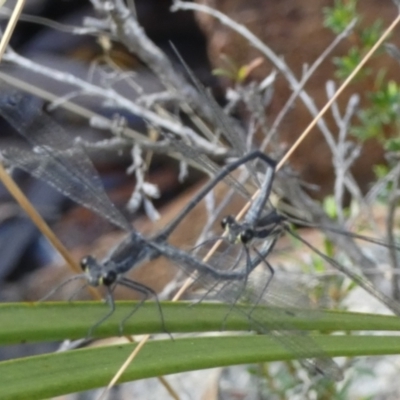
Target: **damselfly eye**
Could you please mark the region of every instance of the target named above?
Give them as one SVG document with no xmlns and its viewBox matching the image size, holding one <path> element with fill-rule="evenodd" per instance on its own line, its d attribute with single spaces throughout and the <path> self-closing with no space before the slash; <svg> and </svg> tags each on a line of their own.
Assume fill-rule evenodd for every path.
<svg viewBox="0 0 400 400">
<path fill-rule="evenodd" d="M 221 226 L 224 230 L 234 223 L 235 220 L 233 216 L 230 215 L 225 217 L 221 220 Z"/>
<path fill-rule="evenodd" d="M 102 279 L 102 283 L 106 286 L 109 286 L 116 282 L 117 277 L 117 273 L 114 271 L 107 271 L 103 277 Z"/>
<path fill-rule="evenodd" d="M 80 262 L 80 266 L 83 271 L 86 271 L 90 264 L 93 259 L 93 257 L 89 256 L 85 256 L 87 257 L 83 257 Z"/>
<path fill-rule="evenodd" d="M 244 231 L 239 234 L 240 241 L 244 244 L 245 244 L 251 241 L 254 237 L 254 231 L 251 229 L 245 229 Z"/>
</svg>

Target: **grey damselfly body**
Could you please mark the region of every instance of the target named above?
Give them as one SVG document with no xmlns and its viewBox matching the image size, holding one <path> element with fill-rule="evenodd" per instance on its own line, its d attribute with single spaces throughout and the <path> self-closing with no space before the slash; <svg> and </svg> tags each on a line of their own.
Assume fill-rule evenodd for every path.
<svg viewBox="0 0 400 400">
<path fill-rule="evenodd" d="M 268 249 L 271 253 L 278 238 L 286 233 L 301 242 L 330 265 L 347 276 L 374 297 L 385 305 L 396 314 L 400 316 L 400 303 L 377 290 L 369 280 L 363 277 L 322 252 L 295 232 L 291 227 L 291 223 L 313 227 L 349 237 L 349 240 L 354 238 L 364 240 L 371 243 L 385 247 L 393 247 L 400 251 L 400 246 L 391 246 L 383 241 L 373 238 L 344 231 L 335 227 L 324 225 L 316 225 L 302 220 L 289 217 L 279 212 L 271 205 L 269 201 L 275 170 L 275 162 L 263 153 L 257 151 L 253 151 L 228 165 L 201 189 L 185 207 L 180 215 L 168 226 L 163 230 L 167 237 L 189 213 L 226 175 L 226 171 L 231 172 L 245 163 L 255 160 L 261 161 L 266 168 L 260 187 L 260 194 L 251 204 L 242 221 L 236 221 L 232 215 L 228 215 L 221 220 L 221 226 L 226 231 L 226 236 L 219 235 L 204 242 L 208 245 L 221 239 L 228 246 L 223 253 L 219 252 L 210 260 L 214 267 L 220 270 L 226 267 L 225 259 L 228 255 L 233 259 L 232 266 L 244 267 L 246 272 L 245 278 L 258 266 L 251 262 L 253 256 L 268 269 L 269 277 L 263 291 L 259 293 L 259 301 L 273 278 L 275 272 L 266 255 L 260 258 L 257 254 L 259 252 L 256 246 L 266 240 L 273 241 Z M 199 253 L 202 249 L 202 244 L 198 244 L 195 249 Z M 246 278 L 242 281 L 244 290 L 246 283 Z M 208 252 L 206 247 L 202 254 Z"/>
<path fill-rule="evenodd" d="M 400 250 L 399 246 L 391 245 L 380 240 L 347 232 L 331 226 L 311 224 L 307 221 L 290 218 L 278 212 L 268 203 L 275 171 L 274 164 L 268 157 L 259 157 L 267 166 L 260 187 L 259 194 L 252 204 L 241 222 L 236 221 L 232 215 L 223 218 L 220 223 L 226 234 L 225 238 L 217 237 L 216 241 L 222 239 L 233 245 L 242 244 L 241 248 L 235 256 L 236 264 L 240 265 L 240 253 L 246 259 L 245 263 L 248 273 L 257 266 L 250 264 L 250 249 L 257 254 L 257 248 L 253 243 L 273 238 L 274 242 L 270 247 L 271 252 L 278 237 L 286 232 L 306 246 L 333 267 L 350 278 L 370 294 L 384 304 L 396 314 L 400 316 L 400 303 L 380 292 L 369 280 L 354 272 L 352 270 L 326 255 L 293 231 L 290 227 L 291 223 L 314 227 L 321 230 L 348 236 L 351 239 L 361 239 L 385 247 Z M 171 46 L 205 103 L 209 105 L 215 121 L 218 127 L 239 154 L 243 156 L 244 148 L 243 141 L 234 128 L 230 126 L 228 118 L 215 101 L 204 88 L 183 59 L 176 48 L 171 43 Z M 274 275 L 274 269 L 264 256 L 261 262 L 266 266 L 271 276 L 263 290 L 266 290 Z M 246 163 L 250 161 L 245 154 L 241 159 Z M 248 168 L 252 175 L 256 175 L 253 168 Z M 196 249 L 201 249 L 201 245 L 197 245 Z M 194 202 L 201 201 L 194 198 Z M 211 240 L 207 240 L 208 245 Z"/>
<path fill-rule="evenodd" d="M 285 233 L 290 235 L 297 240 L 305 245 L 322 259 L 334 268 L 344 274 L 378 300 L 384 304 L 397 315 L 400 315 L 400 303 L 384 294 L 375 288 L 371 282 L 334 259 L 328 256 L 304 239 L 291 228 L 291 223 L 315 228 L 346 236 L 350 239 L 360 239 L 378 245 L 385 247 L 392 247 L 400 251 L 400 247 L 395 245 L 392 246 L 382 241 L 362 235 L 355 234 L 332 227 L 321 225 L 316 225 L 300 219 L 292 218 L 280 213 L 269 204 L 267 204 L 272 184 L 268 173 L 265 173 L 265 179 L 260 188 L 260 196 L 254 201 L 241 222 L 235 220 L 231 214 L 222 219 L 221 224 L 226 233 L 227 240 L 233 245 L 241 244 L 246 255 L 246 270 L 250 271 L 257 266 L 249 265 L 249 253 L 250 249 L 257 253 L 256 243 L 267 239 L 275 241 L 269 250 L 272 250 L 277 239 Z M 264 290 L 266 290 L 273 277 L 275 271 L 265 257 L 261 259 L 268 269 L 271 275 L 265 286 Z M 270 169 L 270 164 L 267 170 Z"/>
<path fill-rule="evenodd" d="M 6 161 L 48 182 L 63 193 L 129 232 L 125 239 L 102 261 L 97 261 L 92 255 L 82 259 L 81 263 L 84 273 L 73 277 L 64 283 L 77 279 L 84 279 L 89 286 L 105 286 L 110 310 L 90 331 L 105 321 L 116 310 L 112 291 L 116 285 L 125 286 L 140 293 L 143 301 L 150 297 L 154 297 L 159 307 L 163 326 L 164 322 L 156 294 L 151 288 L 125 277 L 126 272 L 140 265 L 145 261 L 164 256 L 171 260 L 179 266 L 190 276 L 196 270 L 199 277 L 196 281 L 202 283 L 206 290 L 210 287 L 215 288 L 219 282 L 223 287 L 218 293 L 218 298 L 230 304 L 236 303 L 243 293 L 243 283 L 248 281 L 249 272 L 254 269 L 219 270 L 209 263 L 201 261 L 192 255 L 168 244 L 167 240 L 170 234 L 187 214 L 191 207 L 185 207 L 178 217 L 161 232 L 150 238 L 146 238 L 132 228 L 108 199 L 101 185 L 99 177 L 83 149 L 69 138 L 60 126 L 43 113 L 30 97 L 19 93 L 0 95 L 0 113 L 30 144 L 31 149 L 25 148 L 8 148 L 1 151 Z M 311 337 L 296 332 L 290 324 L 283 324 L 279 317 L 269 316 L 268 320 L 263 319 L 262 314 L 255 310 L 248 317 L 250 328 L 273 336 L 309 369 L 336 380 L 342 379 L 342 372 L 332 360 L 322 351 Z M 222 179 L 239 166 L 248 161 L 259 159 L 268 160 L 274 168 L 275 163 L 262 153 L 253 152 L 223 168 L 210 183 L 205 185 L 192 204 L 199 201 Z M 260 297 L 255 291 L 245 291 L 245 300 L 251 304 Z M 265 254 L 261 251 L 259 257 L 265 257 L 270 250 L 266 243 Z M 234 306 L 233 311 L 244 314 L 243 308 Z M 256 258 L 250 261 L 254 266 L 259 264 L 260 260 Z M 125 320 L 133 314 L 136 308 L 121 322 L 121 330 Z"/>
</svg>

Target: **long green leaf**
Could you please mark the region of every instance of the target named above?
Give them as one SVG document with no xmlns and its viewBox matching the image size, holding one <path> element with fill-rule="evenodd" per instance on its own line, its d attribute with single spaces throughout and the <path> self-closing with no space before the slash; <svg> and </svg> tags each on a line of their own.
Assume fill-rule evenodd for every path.
<svg viewBox="0 0 400 400">
<path fill-rule="evenodd" d="M 0 376 L 1 398 L 7 399 L 44 398 L 106 385 L 135 345 L 129 344 L 51 354 L 8 361 L 0 363 Z M 236 364 L 290 359 L 292 355 L 269 336 L 250 335 L 245 332 L 241 336 L 167 340 L 150 342 L 143 350 L 124 376 L 123 381 L 204 368 Z M 96 302 L 76 302 L 72 303 L 14 304 L 0 304 L 0 343 L 4 345 L 21 342 L 45 341 L 84 337 L 91 326 L 107 313 L 107 305 Z M 297 329 L 327 332 L 336 331 L 376 330 L 381 331 L 400 330 L 400 321 L 399 317 L 342 312 L 287 309 L 283 310 L 259 307 L 256 313 L 267 321 L 278 320 Z M 227 316 L 229 306 L 218 303 L 214 304 L 206 303 L 190 306 L 186 303 L 162 303 L 162 311 L 166 327 L 170 333 L 230 330 L 247 331 L 251 328 L 247 317 L 248 309 L 244 308 L 242 313 L 232 312 Z M 400 353 L 400 341 L 398 337 L 382 336 L 332 336 L 322 335 L 315 338 L 327 354 L 334 356 L 349 356 Z M 154 303 L 145 303 L 125 325 L 123 333 L 132 334 L 164 332 L 159 309 Z M 134 308 L 135 302 L 118 302 L 115 314 L 95 331 L 96 336 L 117 335 L 120 321 Z"/>
<path fill-rule="evenodd" d="M 77 350 L 67 352 L 31 357 L 0 363 L 0 376 L 1 400 L 40 399 L 103 386 L 107 384 L 135 346 L 135 344 L 128 344 Z M 269 336 L 230 336 L 151 341 L 145 346 L 123 376 L 121 382 L 193 370 L 222 366 L 291 359 L 292 355 Z M 316 336 L 315 340 L 330 356 L 343 356 L 400 354 L 400 337 L 378 336 Z"/>
<path fill-rule="evenodd" d="M 0 304 L 0 344 L 10 344 L 40 341 L 61 340 L 85 337 L 92 326 L 107 313 L 108 309 L 106 305 L 98 302 L 83 302 L 63 303 L 8 303 Z M 262 315 L 265 321 L 278 320 L 297 329 L 321 331 L 323 332 L 369 330 L 389 331 L 400 330 L 400 318 L 392 316 L 386 316 L 356 313 L 308 310 L 283 310 L 259 307 L 257 311 L 257 317 Z M 212 304 L 204 303 L 191 306 L 186 303 L 167 303 L 162 303 L 162 311 L 166 327 L 169 332 L 196 332 L 230 330 L 239 330 L 246 331 L 252 329 L 247 316 L 248 310 L 244 309 L 244 313 L 233 312 L 229 313 L 229 306 L 219 303 Z M 157 333 L 164 332 L 159 311 L 154 303 L 146 303 L 124 324 L 124 334 L 130 334 Z M 119 323 L 134 307 L 135 302 L 118 302 L 113 316 L 92 333 L 95 337 L 116 336 L 119 332 Z"/>
</svg>

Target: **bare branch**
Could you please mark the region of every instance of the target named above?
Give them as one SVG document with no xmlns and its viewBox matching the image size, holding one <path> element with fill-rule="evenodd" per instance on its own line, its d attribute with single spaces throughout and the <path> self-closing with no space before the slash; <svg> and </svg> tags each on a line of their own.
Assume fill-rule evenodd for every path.
<svg viewBox="0 0 400 400">
<path fill-rule="evenodd" d="M 307 70 L 304 74 L 296 90 L 292 93 L 290 97 L 280 111 L 272 125 L 271 129 L 270 136 L 274 135 L 284 118 L 293 106 L 294 103 L 301 91 L 317 69 L 322 63 L 330 54 L 334 49 L 344 38 L 348 36 L 353 29 L 357 21 L 355 18 L 346 28 L 342 33 L 336 36 L 332 42 Z M 266 138 L 262 144 L 261 148 L 265 149 L 267 142 Z"/>
<path fill-rule="evenodd" d="M 75 75 L 50 68 L 39 64 L 19 55 L 12 51 L 8 51 L 4 56 L 4 60 L 8 61 L 34 72 L 58 81 L 69 84 L 82 90 L 86 95 L 97 96 L 111 101 L 117 106 L 119 106 L 144 119 L 181 137 L 187 137 L 201 149 L 211 154 L 220 155 L 225 153 L 225 149 L 207 141 L 201 137 L 191 129 L 178 122 L 163 118 L 157 114 L 134 102 L 127 99 L 111 88 L 102 88 L 75 76 Z"/>
<path fill-rule="evenodd" d="M 298 90 L 300 86 L 300 82 L 296 78 L 293 73 L 284 61 L 279 57 L 257 37 L 242 25 L 237 23 L 224 14 L 210 7 L 203 5 L 175 0 L 171 9 L 172 11 L 185 10 L 194 10 L 206 13 L 215 17 L 223 24 L 229 27 L 244 37 L 256 48 L 269 59 L 288 81 L 294 91 Z M 319 111 L 312 98 L 306 93 L 304 89 L 299 90 L 299 96 L 313 117 L 317 115 Z M 317 125 L 328 141 L 332 134 L 322 118 L 318 120 Z"/>
</svg>

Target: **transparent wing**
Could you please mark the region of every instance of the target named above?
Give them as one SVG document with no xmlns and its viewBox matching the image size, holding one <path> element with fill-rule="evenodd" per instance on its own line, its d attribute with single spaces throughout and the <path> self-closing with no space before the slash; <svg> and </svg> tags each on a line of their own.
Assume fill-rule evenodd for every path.
<svg viewBox="0 0 400 400">
<path fill-rule="evenodd" d="M 62 128 L 41 110 L 37 101 L 31 96 L 14 91 L 0 94 L 0 114 L 31 146 L 30 152 L 25 148 L 11 148 L 1 149 L 1 153 L 8 162 L 24 170 L 37 178 L 44 180 L 61 192 L 78 203 L 92 210 L 101 216 L 123 229 L 130 230 L 130 225 L 109 199 L 105 192 L 98 174 L 82 147 L 71 139 Z"/>
<path fill-rule="evenodd" d="M 196 88 L 201 99 L 209 106 L 213 119 L 215 123 L 222 133 L 230 143 L 232 147 L 237 153 L 240 156 L 244 155 L 246 151 L 246 147 L 243 132 L 240 132 L 233 120 L 222 111 L 214 98 L 208 93 L 200 82 L 190 69 L 179 53 L 176 48 L 172 45 L 174 51 L 180 62 L 184 67 L 186 71 Z"/>
<path fill-rule="evenodd" d="M 302 247 L 309 250 L 321 259 L 324 264 L 329 265 L 352 280 L 374 297 L 383 303 L 396 314 L 400 316 L 400 303 L 392 299 L 375 288 L 373 284 L 366 278 L 359 274 L 354 272 L 354 268 L 348 267 L 323 253 L 310 243 L 303 239 L 301 234 L 296 234 L 289 225 L 291 218 L 275 210 L 272 206 L 269 200 L 272 182 L 274 178 L 274 170 L 269 159 L 253 152 L 231 164 L 231 166 L 239 166 L 241 162 L 247 162 L 257 158 L 261 161 L 265 161 L 267 167 L 264 179 L 261 183 L 261 196 L 256 198 L 252 203 L 242 220 L 243 222 L 237 222 L 236 227 L 244 226 L 253 230 L 256 236 L 260 235 L 259 239 L 263 240 L 267 239 L 271 228 L 276 224 L 281 225 L 281 233 L 287 236 L 295 238 Z M 335 233 L 343 240 L 354 244 L 351 239 L 355 238 L 363 240 L 386 247 L 393 247 L 382 241 L 364 236 L 355 234 L 341 229 L 334 221 L 325 216 L 325 220 L 330 221 L 317 227 L 324 231 Z M 215 181 L 221 176 L 217 176 L 214 180 L 209 182 L 204 187 L 212 188 L 217 187 Z M 220 215 L 235 215 L 239 212 L 240 208 L 233 212 L 231 211 L 225 213 L 222 211 Z M 191 204 L 198 204 L 200 200 L 195 198 L 191 200 Z M 223 169 L 232 171 L 229 165 Z M 276 216 L 278 222 L 273 222 Z M 200 195 L 204 197 L 204 191 Z M 394 246 L 397 250 L 399 246 Z M 299 222 L 298 219 L 293 222 Z"/>
<path fill-rule="evenodd" d="M 219 172 L 220 168 L 217 164 L 210 159 L 207 155 L 201 153 L 191 145 L 185 143 L 181 140 L 175 138 L 171 135 L 167 135 L 171 143 L 171 147 L 179 152 L 184 158 L 193 160 L 206 171 L 211 175 L 215 175 Z M 249 194 L 243 186 L 232 176 L 225 177 L 226 182 L 233 187 L 246 198 L 250 198 Z"/>
<path fill-rule="evenodd" d="M 255 270 L 248 276 L 245 271 L 246 266 L 240 263 L 247 260 L 240 251 L 235 254 L 235 259 L 233 263 L 228 257 L 226 248 L 222 251 L 220 257 L 213 260 L 219 263 L 214 265 L 212 258 L 206 264 L 192 255 L 159 243 L 156 248 L 177 263 L 187 275 L 192 276 L 194 271 L 197 271 L 194 285 L 205 290 L 200 294 L 201 300 L 208 299 L 219 300 L 228 304 L 227 317 L 230 312 L 245 314 L 249 321 L 249 328 L 265 334 L 270 334 L 296 358 L 300 360 L 305 367 L 314 373 L 317 372 L 337 381 L 343 378 L 342 372 L 335 362 L 325 354 L 323 350 L 311 337 L 295 328 L 292 324 L 283 321 L 282 316 L 292 315 L 294 320 L 301 314 L 307 313 L 307 310 L 299 309 L 299 302 L 296 298 L 290 299 L 288 293 L 292 293 L 293 298 L 298 291 L 286 285 L 283 299 L 276 293 L 280 292 L 276 288 L 277 282 L 274 282 L 275 287 L 274 291 L 265 290 L 270 280 L 270 273 L 265 269 Z M 253 307 L 259 303 L 274 307 L 287 307 L 290 303 L 294 304 L 290 309 L 286 310 L 271 309 L 268 315 L 264 315 L 263 311 Z M 252 262 L 261 267 L 262 260 L 252 257 Z M 246 309 L 240 306 L 244 304 L 252 306 Z M 302 299 L 300 304 L 305 304 Z M 223 268 L 222 272 L 219 268 Z"/>
</svg>

